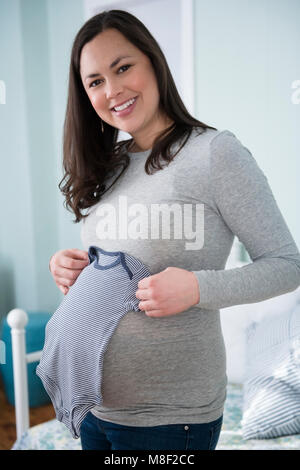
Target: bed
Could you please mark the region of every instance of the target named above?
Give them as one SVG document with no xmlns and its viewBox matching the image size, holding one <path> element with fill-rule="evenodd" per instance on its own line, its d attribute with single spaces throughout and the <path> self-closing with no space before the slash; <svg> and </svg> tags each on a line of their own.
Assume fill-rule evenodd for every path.
<svg viewBox="0 0 300 470">
<path fill-rule="evenodd" d="M 15 409 L 16 419 L 16 431 L 17 439 L 11 450 L 81 450 L 80 439 L 73 439 L 64 424 L 54 419 L 30 428 L 29 415 L 27 375 L 27 363 L 39 361 L 41 350 L 26 355 L 25 346 L 26 323 L 28 319 L 25 311 L 21 309 L 13 309 L 8 313 L 7 322 L 11 328 L 14 377 Z M 243 402 L 243 384 L 229 381 L 227 387 L 227 395 L 224 412 L 223 424 L 218 444 L 216 450 L 291 450 L 300 449 L 300 434 L 293 435 L 271 439 L 243 439 L 241 425 Z"/>
</svg>

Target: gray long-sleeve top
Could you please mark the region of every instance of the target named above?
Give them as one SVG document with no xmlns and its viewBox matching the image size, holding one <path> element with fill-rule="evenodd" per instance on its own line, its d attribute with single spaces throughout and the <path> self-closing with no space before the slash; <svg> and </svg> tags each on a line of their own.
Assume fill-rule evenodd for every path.
<svg viewBox="0 0 300 470">
<path fill-rule="evenodd" d="M 81 235 L 84 249 L 96 244 L 109 251 L 124 251 L 141 260 L 153 274 L 161 272 L 170 265 L 194 272 L 199 284 L 200 302 L 179 314 L 158 318 L 147 317 L 143 312 L 128 312 L 122 319 L 111 340 L 104 359 L 102 388 L 103 404 L 94 408 L 92 413 L 104 420 L 126 425 L 151 426 L 166 424 L 211 422 L 222 415 L 226 396 L 226 353 L 221 327 L 219 309 L 239 304 L 254 303 L 295 290 L 300 284 L 300 254 L 272 193 L 266 177 L 249 151 L 232 132 L 208 129 L 201 134 L 194 129 L 188 141 L 170 164 L 152 175 L 147 175 L 143 167 L 151 151 L 129 153 L 130 165 L 116 183 L 105 193 L 100 202 L 91 208 L 88 217 L 82 222 Z M 244 245 L 253 261 L 246 266 L 224 270 L 230 252 L 235 234 Z"/>
</svg>

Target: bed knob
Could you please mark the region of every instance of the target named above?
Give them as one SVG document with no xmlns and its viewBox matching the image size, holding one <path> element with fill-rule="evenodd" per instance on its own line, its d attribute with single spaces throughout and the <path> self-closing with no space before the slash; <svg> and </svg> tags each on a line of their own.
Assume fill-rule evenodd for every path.
<svg viewBox="0 0 300 470">
<path fill-rule="evenodd" d="M 7 322 L 11 328 L 16 329 L 23 329 L 26 325 L 28 322 L 28 318 L 27 314 L 24 310 L 17 308 L 15 308 L 8 313 L 7 318 Z"/>
</svg>

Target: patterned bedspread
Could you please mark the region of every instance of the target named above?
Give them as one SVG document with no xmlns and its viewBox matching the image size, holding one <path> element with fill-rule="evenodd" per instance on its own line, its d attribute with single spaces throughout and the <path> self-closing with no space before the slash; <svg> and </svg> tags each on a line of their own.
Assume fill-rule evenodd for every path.
<svg viewBox="0 0 300 470">
<path fill-rule="evenodd" d="M 227 387 L 227 396 L 225 404 L 223 424 L 218 444 L 216 450 L 252 450 L 256 449 L 263 450 L 289 450 L 300 449 L 300 434 L 273 439 L 261 440 L 243 440 L 241 431 L 242 405 L 243 398 L 242 385 L 234 384 L 229 383 Z M 40 424 L 31 428 L 13 445 L 12 450 L 81 450 L 80 439 L 73 439 L 71 435 L 64 424 L 55 419 L 44 423 Z"/>
<path fill-rule="evenodd" d="M 216 450 L 291 450 L 300 449 L 300 434 L 271 439 L 252 439 L 244 440 L 242 436 L 241 420 L 242 418 L 243 394 L 243 389 L 242 385 L 229 383 L 227 387 L 227 396 L 225 404 L 222 429 Z"/>
</svg>

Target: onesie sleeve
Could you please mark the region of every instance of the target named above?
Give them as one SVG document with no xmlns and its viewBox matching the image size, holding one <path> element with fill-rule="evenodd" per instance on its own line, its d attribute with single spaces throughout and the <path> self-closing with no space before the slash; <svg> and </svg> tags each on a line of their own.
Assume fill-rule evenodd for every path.
<svg viewBox="0 0 300 470">
<path fill-rule="evenodd" d="M 249 254 L 252 262 L 245 266 L 226 270 L 208 270 L 192 271 L 196 276 L 199 284 L 200 300 L 196 306 L 206 309 L 218 309 L 240 304 L 255 303 L 293 291 L 300 285 L 300 256 L 299 251 L 275 200 L 267 179 L 249 150 L 229 131 L 224 131 L 215 137 L 211 143 L 210 152 L 210 185 L 216 210 L 232 232 L 244 245 Z"/>
<path fill-rule="evenodd" d="M 138 304 L 142 301 L 136 297 L 135 294 L 138 289 L 138 282 L 142 279 L 151 275 L 151 274 L 147 267 L 145 266 L 144 266 L 136 272 L 129 283 L 125 294 L 124 300 L 124 304 L 125 310 L 126 312 L 134 310 L 134 311 L 138 312 L 142 311 L 138 308 Z"/>
</svg>

